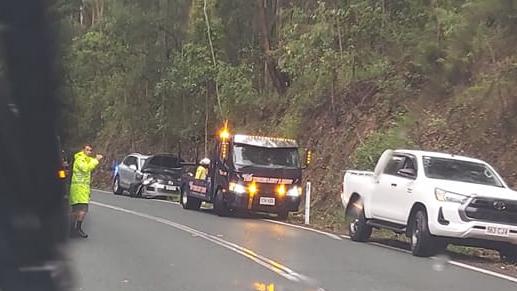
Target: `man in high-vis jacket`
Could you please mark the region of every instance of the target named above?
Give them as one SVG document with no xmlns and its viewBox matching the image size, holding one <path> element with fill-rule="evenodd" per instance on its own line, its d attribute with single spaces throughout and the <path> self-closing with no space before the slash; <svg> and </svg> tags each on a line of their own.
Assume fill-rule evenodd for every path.
<svg viewBox="0 0 517 291">
<path fill-rule="evenodd" d="M 203 158 L 199 163 L 199 165 L 196 170 L 195 179 L 201 180 L 205 180 L 207 176 L 208 170 L 209 164 L 210 166 L 210 160 L 207 158 Z"/>
<path fill-rule="evenodd" d="M 91 188 L 90 190 L 91 178 L 91 174 L 98 165 L 103 156 L 98 154 L 93 158 L 93 147 L 90 145 L 85 145 L 82 151 L 79 152 L 74 155 L 70 188 L 69 202 L 72 209 L 72 223 L 70 237 L 78 237 L 87 238 L 88 236 L 82 229 L 82 224 L 88 210 L 88 205 L 90 200 Z"/>
</svg>

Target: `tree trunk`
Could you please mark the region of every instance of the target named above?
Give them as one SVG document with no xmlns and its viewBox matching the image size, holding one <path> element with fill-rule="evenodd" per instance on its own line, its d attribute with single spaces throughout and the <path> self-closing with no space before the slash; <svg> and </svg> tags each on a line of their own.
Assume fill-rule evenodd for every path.
<svg viewBox="0 0 517 291">
<path fill-rule="evenodd" d="M 81 0 L 80 10 L 79 21 L 81 26 L 85 25 L 84 24 L 84 0 Z"/>
<path fill-rule="evenodd" d="M 100 1 L 100 5 L 99 16 L 102 20 L 103 17 L 104 11 L 104 0 L 98 0 Z"/>
<path fill-rule="evenodd" d="M 91 7 L 90 12 L 91 10 L 91 25 L 92 27 L 95 23 L 96 18 L 96 14 L 97 8 L 96 7 L 98 3 L 97 2 L 96 0 L 94 3 L 94 7 Z"/>
<path fill-rule="evenodd" d="M 331 95 L 331 113 L 332 119 L 334 123 L 334 127 L 338 125 L 338 116 L 336 108 L 336 89 L 337 77 L 337 73 L 335 69 L 334 69 L 332 73 Z"/>
<path fill-rule="evenodd" d="M 162 150 L 165 151 L 167 147 L 167 140 L 166 136 L 168 131 L 168 124 L 167 111 L 166 113 L 167 108 L 165 102 L 166 102 L 165 98 L 165 94 L 162 94 L 162 122 L 162 148 L 163 146 Z"/>
<path fill-rule="evenodd" d="M 339 19 L 338 18 L 337 25 L 338 37 L 338 41 L 340 52 L 340 57 L 343 58 L 343 49 L 342 34 L 341 27 Z"/>
<path fill-rule="evenodd" d="M 211 32 L 211 28 L 207 10 L 207 0 L 204 0 L 204 4 L 203 11 L 204 13 L 207 30 L 208 37 L 214 68 L 217 68 L 217 64 L 212 40 Z M 221 118 L 225 118 L 225 115 L 223 111 L 219 93 L 217 80 L 215 80 L 215 86 L 216 96 Z"/>
<path fill-rule="evenodd" d="M 166 31 L 165 32 L 165 28 L 163 32 L 165 50 L 165 54 L 166 60 L 170 60 L 170 53 L 169 42 L 169 38 Z M 166 11 L 166 19 L 169 19 L 170 17 L 170 0 L 167 0 Z M 166 26 L 166 24 L 163 25 Z"/>
<path fill-rule="evenodd" d="M 259 24 L 260 31 L 259 36 L 261 43 L 267 66 L 268 73 L 274 87 L 279 94 L 284 94 L 286 90 L 286 84 L 282 80 L 281 74 L 278 68 L 276 61 L 272 56 L 271 45 L 270 37 L 268 29 L 268 20 L 266 14 L 267 4 L 266 0 L 257 0 L 257 4 Z"/>
<path fill-rule="evenodd" d="M 204 146 L 204 157 L 208 157 L 208 133 L 209 113 L 209 87 L 207 82 L 206 94 L 205 99 L 205 124 L 204 129 L 205 127 Z"/>
</svg>

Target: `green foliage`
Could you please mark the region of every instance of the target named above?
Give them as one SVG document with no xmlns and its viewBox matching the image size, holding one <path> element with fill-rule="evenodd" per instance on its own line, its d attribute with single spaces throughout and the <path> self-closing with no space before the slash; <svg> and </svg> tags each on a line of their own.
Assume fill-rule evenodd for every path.
<svg viewBox="0 0 517 291">
<path fill-rule="evenodd" d="M 400 114 L 397 121 L 392 124 L 391 127 L 374 132 L 363 141 L 353 154 L 353 164 L 357 169 L 366 170 L 373 170 L 377 162 L 384 150 L 388 149 L 411 148 L 415 146 L 415 145 L 408 133 L 408 125 L 412 123 L 410 118 L 406 115 Z"/>
<path fill-rule="evenodd" d="M 211 132 L 222 118 L 229 118 L 238 127 L 253 120 L 261 123 L 248 125 L 258 130 L 270 127 L 290 137 L 297 137 L 305 116 L 316 110 L 334 111 L 332 107 L 350 103 L 346 98 L 362 100 L 362 96 L 352 96 L 343 93 L 362 81 L 373 85 L 384 102 L 391 104 L 410 99 L 444 98 L 456 93 L 459 88 L 466 88 L 458 100 L 472 94 L 481 99 L 493 95 L 489 89 L 494 81 L 503 91 L 513 85 L 511 65 L 498 63 L 506 59 L 510 64 L 517 41 L 517 1 L 479 0 L 403 1 L 335 0 L 281 1 L 265 1 L 272 50 L 265 52 L 260 42 L 261 34 L 259 12 L 256 1 L 225 0 L 206 0 L 208 27 L 204 12 L 205 0 L 187 0 L 127 1 L 105 0 L 104 15 L 91 25 L 78 25 L 78 1 L 55 1 L 52 11 L 62 27 L 63 61 L 67 73 L 64 105 L 69 109 L 64 117 L 69 122 L 68 136 L 73 144 L 122 134 L 132 147 L 141 143 L 158 144 L 164 150 L 172 150 L 177 139 L 203 139 L 207 115 Z M 408 145 L 400 135 L 401 125 L 392 125 L 368 137 L 357 153 L 357 164 L 367 168 L 384 147 Z M 274 59 L 289 85 L 286 95 L 275 95 L 265 64 L 266 56 Z M 495 75 L 491 78 L 482 77 L 478 71 L 488 65 L 509 73 Z M 216 62 L 214 65 L 208 40 L 209 26 Z"/>
</svg>

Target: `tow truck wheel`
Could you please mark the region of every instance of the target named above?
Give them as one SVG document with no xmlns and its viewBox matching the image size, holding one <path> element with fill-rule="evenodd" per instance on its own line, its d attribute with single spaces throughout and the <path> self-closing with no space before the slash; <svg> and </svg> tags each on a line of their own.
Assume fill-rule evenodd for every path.
<svg viewBox="0 0 517 291">
<path fill-rule="evenodd" d="M 121 195 L 123 191 L 123 190 L 120 185 L 119 178 L 119 176 L 116 176 L 113 183 L 113 193 L 116 195 Z"/>
<path fill-rule="evenodd" d="M 364 213 L 364 209 L 361 207 L 355 207 L 361 202 L 357 201 L 357 202 L 352 204 L 348 208 L 346 212 L 346 218 L 348 222 L 349 232 L 350 237 L 353 241 L 362 242 L 366 242 L 370 238 L 372 231 L 372 227 L 366 223 L 366 218 Z"/>
<path fill-rule="evenodd" d="M 508 263 L 515 264 L 517 263 L 517 246 L 510 246 L 503 248 L 499 249 L 499 253 L 500 259 L 504 262 Z"/>
<path fill-rule="evenodd" d="M 436 255 L 440 251 L 444 249 L 447 245 L 446 243 L 438 238 L 434 237 L 430 232 L 428 226 L 428 220 L 426 211 L 422 209 L 423 210 L 418 210 L 412 218 L 410 224 L 410 242 L 411 250 L 414 256 L 425 257 Z"/>
<path fill-rule="evenodd" d="M 189 210 L 199 210 L 199 209 L 201 205 L 202 201 L 196 198 L 188 196 L 188 191 L 185 187 L 181 192 L 180 202 L 183 208 Z"/>
<path fill-rule="evenodd" d="M 223 196 L 223 192 L 220 190 L 218 190 L 215 198 L 214 205 L 214 209 L 215 213 L 219 216 L 228 216 L 229 214 L 229 210 L 224 200 Z"/>
</svg>

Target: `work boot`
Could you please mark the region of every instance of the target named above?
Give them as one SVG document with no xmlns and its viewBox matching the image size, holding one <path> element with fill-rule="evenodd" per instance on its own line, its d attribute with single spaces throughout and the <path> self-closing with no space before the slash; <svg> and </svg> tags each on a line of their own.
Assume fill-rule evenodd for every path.
<svg viewBox="0 0 517 291">
<path fill-rule="evenodd" d="M 78 238 L 80 236 L 77 228 L 77 222 L 73 222 L 71 225 L 70 232 L 70 238 Z"/>
<path fill-rule="evenodd" d="M 85 233 L 82 229 L 78 229 L 78 235 L 82 238 L 88 238 L 88 234 Z"/>
<path fill-rule="evenodd" d="M 88 236 L 82 229 L 82 221 L 78 221 L 77 223 L 76 230 L 79 237 L 83 238 L 87 238 Z"/>
</svg>

